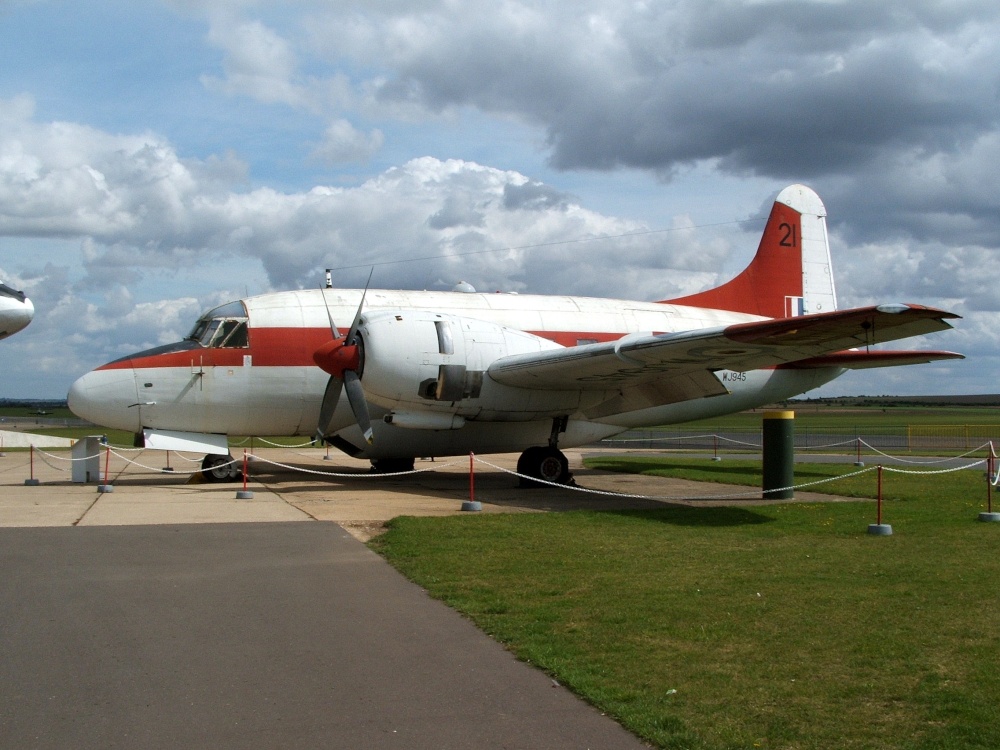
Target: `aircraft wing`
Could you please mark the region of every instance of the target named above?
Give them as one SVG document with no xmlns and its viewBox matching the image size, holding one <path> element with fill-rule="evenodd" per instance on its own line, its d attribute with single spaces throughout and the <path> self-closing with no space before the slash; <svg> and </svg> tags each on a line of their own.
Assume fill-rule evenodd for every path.
<svg viewBox="0 0 1000 750">
<path fill-rule="evenodd" d="M 500 383 L 516 387 L 547 390 L 607 390 L 634 391 L 639 403 L 668 403 L 700 397 L 725 394 L 729 392 L 714 372 L 719 370 L 746 371 L 811 360 L 811 366 L 825 355 L 952 328 L 946 320 L 960 317 L 955 314 L 918 305 L 892 304 L 737 324 L 677 333 L 631 334 L 615 341 L 506 357 L 493 362 L 487 374 Z"/>
</svg>

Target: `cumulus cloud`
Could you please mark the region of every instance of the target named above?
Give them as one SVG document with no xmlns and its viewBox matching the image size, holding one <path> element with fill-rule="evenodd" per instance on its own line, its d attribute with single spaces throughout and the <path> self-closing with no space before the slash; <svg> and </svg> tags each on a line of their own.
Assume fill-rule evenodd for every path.
<svg viewBox="0 0 1000 750">
<path fill-rule="evenodd" d="M 386 282 L 400 286 L 420 285 L 454 270 L 469 281 L 491 287 L 538 292 L 573 291 L 605 283 L 604 293 L 616 292 L 612 269 L 669 265 L 694 271 L 708 270 L 721 248 L 706 251 L 689 233 L 648 234 L 642 224 L 589 211 L 570 195 L 520 174 L 459 160 L 414 159 L 350 188 L 320 186 L 290 194 L 267 187 L 242 190 L 243 165 L 181 158 L 169 143 L 154 134 L 110 135 L 73 123 L 37 123 L 21 101 L 22 117 L 0 139 L 0 231 L 9 236 L 52 235 L 81 238 L 81 261 L 97 276 L 114 267 L 117 277 L 141 278 L 150 268 L 199 263 L 204 256 L 226 253 L 260 261 L 274 287 L 285 288 L 314 284 L 318 268 L 375 264 Z M 670 290 L 647 282 L 641 290 L 653 296 Z M 578 271 L 581 261 L 596 272 L 592 280 Z"/>
<path fill-rule="evenodd" d="M 212 20 L 210 40 L 224 50 L 225 77 L 213 83 L 227 91 L 301 107 L 328 108 L 331 123 L 314 155 L 331 162 L 362 161 L 383 145 L 383 130 L 358 128 L 343 117 L 345 108 L 372 118 L 431 118 L 469 108 L 533 125 L 545 132 L 550 162 L 560 169 L 640 169 L 668 178 L 690 164 L 709 163 L 720 172 L 808 182 L 821 189 L 845 230 L 870 239 L 872 232 L 1000 246 L 999 210 L 1000 175 L 987 166 L 996 162 L 1000 115 L 1000 7 L 984 0 L 943 3 L 926 0 L 795 2 L 791 0 L 659 3 L 588 0 L 584 3 L 470 2 L 373 3 L 359 1 L 307 7 L 302 18 L 277 32 L 257 21 L 205 9 Z M 308 60 L 310 78 L 301 74 L 299 57 Z"/>
<path fill-rule="evenodd" d="M 207 75 L 202 77 L 203 85 L 228 94 L 242 94 L 267 103 L 282 103 L 300 107 L 311 105 L 308 87 L 298 80 L 298 60 L 290 44 L 274 31 L 258 21 L 233 23 L 227 15 L 213 22 L 208 41 L 224 50 L 223 78 Z"/>
<path fill-rule="evenodd" d="M 376 285 L 393 288 L 449 288 L 461 278 L 481 289 L 542 293 L 575 293 L 655 299 L 691 291 L 729 251 L 725 242 L 699 240 L 686 217 L 679 217 L 675 231 L 653 232 L 640 222 L 601 214 L 583 207 L 575 197 L 520 173 L 462 161 L 420 157 L 350 187 L 318 186 L 299 193 L 246 185 L 246 167 L 232 156 L 197 159 L 182 158 L 168 141 L 153 133 L 113 135 L 77 123 L 37 121 L 28 97 L 0 104 L 6 115 L 0 134 L 0 233 L 10 240 L 50 240 L 77 246 L 75 264 L 32 267 L 30 258 L 11 270 L 44 312 L 32 326 L 32 333 L 61 336 L 65 364 L 90 359 L 89 365 L 184 335 L 201 309 L 244 294 L 233 281 L 246 263 L 263 270 L 267 288 L 283 289 L 319 285 L 323 268 L 334 267 L 338 285 L 357 286 L 374 266 Z M 152 279 L 175 294 L 151 300 L 137 295 Z M 187 284 L 206 291 L 196 297 L 182 292 Z M 25 334 L 20 345 L 30 354 L 33 338 Z"/>
<path fill-rule="evenodd" d="M 252 179 L 250 154 L 203 156 L 217 145 L 185 149 L 149 124 L 117 133 L 81 122 L 36 119 L 30 95 L 0 101 L 0 236 L 74 243 L 87 277 L 62 287 L 96 337 L 100 324 L 145 345 L 159 340 L 151 321 L 170 318 L 138 291 L 154 274 L 208 278 L 195 295 L 173 294 L 183 313 L 210 301 L 209 289 L 233 291 L 232 269 L 258 269 L 263 286 L 281 288 L 318 284 L 322 267 L 338 267 L 343 284 L 360 284 L 372 264 L 380 286 L 449 287 L 460 277 L 483 289 L 616 295 L 650 299 L 688 293 L 722 280 L 732 270 L 733 248 L 756 242 L 749 232 L 704 233 L 686 216 L 666 217 L 671 231 L 588 209 L 583 200 L 533 175 L 457 157 L 449 141 L 408 151 L 398 134 L 472 111 L 482 123 L 494 118 L 531 127 L 550 164 L 560 170 L 634 170 L 679 180 L 693 164 L 708 173 L 812 184 L 828 206 L 840 294 L 846 303 L 901 299 L 947 303 L 969 316 L 967 330 L 983 333 L 1000 302 L 987 273 L 1000 247 L 1000 99 L 1000 6 L 981 0 L 945 3 L 923 0 L 805 2 L 778 0 L 547 3 L 432 0 L 374 3 L 364 0 L 276 8 L 253 0 L 170 0 L 168 5 L 207 22 L 203 43 L 219 57 L 200 79 L 206 90 L 231 105 L 243 96 L 316 125 L 299 146 L 298 158 L 312 167 L 359 164 L 391 152 L 397 166 L 351 178 L 329 174 L 308 184 Z M 28 287 L 57 279 L 59 267 L 5 263 Z M 719 195 L 721 219 L 733 217 Z"/>
<path fill-rule="evenodd" d="M 358 5 L 320 13 L 313 32 L 330 41 L 331 48 L 386 71 L 370 80 L 378 98 L 419 100 L 428 110 L 467 105 L 529 117 L 548 129 L 556 163 L 569 167 L 669 167 L 676 162 L 721 157 L 734 169 L 748 168 L 771 174 L 793 168 L 805 177 L 865 159 L 879 147 L 901 142 L 947 141 L 956 120 L 980 127 L 992 121 L 992 97 L 975 98 L 993 89 L 984 63 L 995 60 L 997 9 L 986 3 L 878 3 L 724 2 L 622 3 L 594 0 L 581 4 L 465 3 L 429 2 L 414 7 Z M 798 147 L 820 144 L 823 151 L 803 154 Z"/>
<path fill-rule="evenodd" d="M 416 5 L 353 3 L 314 11 L 309 30 L 313 50 L 331 49 L 328 64 L 346 58 L 372 73 L 355 77 L 354 86 L 371 111 L 437 114 L 469 108 L 534 124 L 546 132 L 551 162 L 560 169 L 642 169 L 668 178 L 686 165 L 709 161 L 718 171 L 814 183 L 842 209 L 838 222 L 856 215 L 861 226 L 883 233 L 959 231 L 962 242 L 984 233 L 992 246 L 1000 244 L 996 222 L 1000 175 L 986 166 L 995 162 L 1000 102 L 996 95 L 1000 65 L 1000 6 L 983 1 L 948 3 L 902 0 L 873 4 L 858 0 L 834 2 L 712 2 L 630 3 L 596 0 L 581 3 L 470 2 L 459 4 L 429 1 Z M 871 197 L 892 206 L 872 228 L 865 202 Z M 958 227 L 928 220 L 938 213 L 961 222 Z"/>
<path fill-rule="evenodd" d="M 380 130 L 374 129 L 367 134 L 357 130 L 347 119 L 339 119 L 330 124 L 324 133 L 322 142 L 314 149 L 312 155 L 319 160 L 332 164 L 355 162 L 366 162 L 382 147 L 384 136 Z"/>
</svg>

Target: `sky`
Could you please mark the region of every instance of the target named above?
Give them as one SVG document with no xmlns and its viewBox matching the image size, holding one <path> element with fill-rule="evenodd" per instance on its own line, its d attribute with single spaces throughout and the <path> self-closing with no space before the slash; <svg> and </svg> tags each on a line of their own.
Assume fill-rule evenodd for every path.
<svg viewBox="0 0 1000 750">
<path fill-rule="evenodd" d="M 31 326 L 0 344 L 0 398 L 62 398 L 75 378 L 108 360 L 185 337 L 203 310 L 246 295 L 323 285 L 323 268 L 334 268 L 335 286 L 360 287 L 374 266 L 373 287 L 444 290 L 464 279 L 478 289 L 654 300 L 689 294 L 725 281 L 749 263 L 774 196 L 789 183 L 806 183 L 826 204 L 840 307 L 902 301 L 936 306 L 962 315 L 955 330 L 909 341 L 906 347 L 962 351 L 966 361 L 850 373 L 809 396 L 997 393 L 1000 364 L 1000 284 L 1000 5 L 993 0 L 662 0 L 288 0 L 0 0 L 0 280 L 29 294 L 37 311 Z"/>
</svg>

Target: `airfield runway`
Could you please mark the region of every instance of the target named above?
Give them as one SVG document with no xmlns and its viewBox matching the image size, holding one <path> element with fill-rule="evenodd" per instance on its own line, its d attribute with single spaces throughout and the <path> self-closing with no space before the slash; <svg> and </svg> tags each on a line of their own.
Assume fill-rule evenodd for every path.
<svg viewBox="0 0 1000 750">
<path fill-rule="evenodd" d="M 127 453 L 133 464 L 111 456 L 112 493 L 69 481 L 69 465 L 51 456 L 36 456 L 34 470 L 39 486 L 25 486 L 30 470 L 28 453 L 10 452 L 0 458 L 0 747 L 213 748 L 640 748 L 643 744 L 540 672 L 520 662 L 464 619 L 403 578 L 361 542 L 394 516 L 458 513 L 469 492 L 468 459 L 417 462 L 427 472 L 400 478 L 369 477 L 364 464 L 341 457 L 327 462 L 319 449 L 265 449 L 252 469 L 252 499 L 237 500 L 235 484 L 192 484 L 180 473 L 163 473 L 164 453 Z M 479 465 L 475 490 L 485 512 L 537 512 L 584 507 L 655 507 L 663 501 L 584 494 L 567 489 L 518 489 L 513 476 Z M 669 496 L 674 503 L 731 503 L 718 497 L 747 489 L 581 470 L 580 451 L 567 451 L 580 485 L 625 494 Z M 515 455 L 486 459 L 512 469 Z M 194 469 L 180 456 L 173 456 L 174 469 Z M 336 478 L 303 471 L 354 474 Z"/>
</svg>

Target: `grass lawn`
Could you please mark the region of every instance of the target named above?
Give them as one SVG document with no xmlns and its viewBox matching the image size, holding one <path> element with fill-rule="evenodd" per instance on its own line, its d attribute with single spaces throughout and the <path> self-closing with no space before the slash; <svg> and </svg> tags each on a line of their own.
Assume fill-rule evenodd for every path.
<svg viewBox="0 0 1000 750">
<path fill-rule="evenodd" d="M 1000 524 L 979 523 L 975 517 L 985 504 L 985 481 L 980 470 L 942 475 L 885 475 L 885 521 L 895 527 L 893 537 L 870 537 L 865 530 L 874 520 L 874 502 L 500 515 L 397 519 L 372 545 L 426 590 L 472 618 L 481 628 L 655 745 L 673 748 L 1000 748 L 1000 669 L 998 663 Z M 759 483 L 759 463 L 738 467 L 682 459 L 666 471 L 727 471 L 726 482 Z M 854 467 L 796 466 L 796 481 Z M 873 473 L 851 480 L 855 492 L 874 495 Z M 851 487 L 823 489 L 842 493 Z"/>
</svg>

